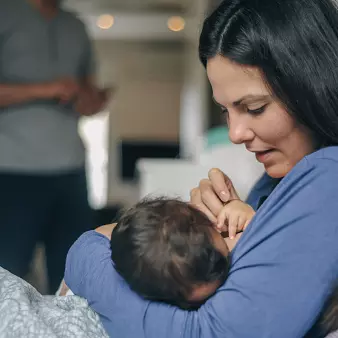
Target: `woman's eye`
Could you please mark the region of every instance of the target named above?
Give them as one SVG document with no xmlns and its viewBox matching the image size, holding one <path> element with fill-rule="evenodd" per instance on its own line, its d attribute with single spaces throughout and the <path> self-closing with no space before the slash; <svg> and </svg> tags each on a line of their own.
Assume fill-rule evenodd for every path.
<svg viewBox="0 0 338 338">
<path fill-rule="evenodd" d="M 221 108 L 221 114 L 224 115 L 222 114 L 227 115 L 228 114 L 228 110 L 226 108 L 222 107 Z"/>
<path fill-rule="evenodd" d="M 228 126 L 228 120 L 229 114 L 227 109 L 222 107 L 221 109 L 221 113 L 223 122 L 224 123 Z"/>
<path fill-rule="evenodd" d="M 267 106 L 267 104 L 264 105 L 259 108 L 255 109 L 251 109 L 247 108 L 247 112 L 254 115 L 258 115 L 264 112 Z"/>
</svg>

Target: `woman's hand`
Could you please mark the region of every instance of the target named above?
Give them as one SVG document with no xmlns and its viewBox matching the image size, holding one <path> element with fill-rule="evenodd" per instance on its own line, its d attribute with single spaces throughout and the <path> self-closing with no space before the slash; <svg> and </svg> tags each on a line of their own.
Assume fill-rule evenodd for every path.
<svg viewBox="0 0 338 338">
<path fill-rule="evenodd" d="M 69 289 L 64 280 L 62 280 L 61 286 L 59 294 L 59 296 L 66 296 L 68 291 L 69 291 Z"/>
<path fill-rule="evenodd" d="M 216 226 L 217 224 L 217 218 L 221 211 L 225 203 L 231 200 L 240 199 L 229 177 L 224 174 L 219 168 L 214 168 L 209 171 L 208 175 L 208 179 L 204 179 L 200 181 L 199 186 L 191 190 L 190 197 L 190 203 L 205 214 Z M 220 230 L 227 231 L 227 227 L 223 226 Z"/>
<path fill-rule="evenodd" d="M 224 205 L 219 215 L 218 214 L 218 219 L 217 228 L 223 229 L 224 225 L 228 228 L 229 239 L 234 239 L 237 233 L 244 231 L 248 225 L 251 221 L 255 214 L 255 212 L 251 206 L 239 200 L 232 200 Z"/>
<path fill-rule="evenodd" d="M 113 230 L 117 224 L 118 223 L 112 223 L 114 224 L 109 224 L 101 226 L 95 229 L 95 231 L 105 236 L 110 240 L 111 239 L 111 235 Z"/>
</svg>

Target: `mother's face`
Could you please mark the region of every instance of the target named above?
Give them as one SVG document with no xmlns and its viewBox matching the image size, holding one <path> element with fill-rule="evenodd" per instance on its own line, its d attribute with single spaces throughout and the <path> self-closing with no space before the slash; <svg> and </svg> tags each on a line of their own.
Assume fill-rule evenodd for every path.
<svg viewBox="0 0 338 338">
<path fill-rule="evenodd" d="M 243 66 L 232 62 L 228 59 L 221 56 L 216 56 L 207 62 L 207 74 L 212 87 L 215 101 L 219 104 L 226 114 L 229 128 L 229 136 L 231 141 L 236 144 L 244 144 L 248 150 L 254 153 L 258 161 L 264 165 L 267 173 L 272 177 L 279 178 L 283 177 L 306 155 L 314 151 L 308 131 L 297 123 L 275 99 L 268 90 L 258 69 L 253 67 Z"/>
</svg>

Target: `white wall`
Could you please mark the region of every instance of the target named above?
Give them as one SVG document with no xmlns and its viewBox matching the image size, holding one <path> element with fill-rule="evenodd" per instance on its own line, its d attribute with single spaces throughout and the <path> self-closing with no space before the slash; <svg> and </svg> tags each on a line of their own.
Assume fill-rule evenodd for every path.
<svg viewBox="0 0 338 338">
<path fill-rule="evenodd" d="M 186 44 L 185 53 L 185 66 L 183 86 L 181 96 L 180 119 L 180 150 L 182 157 L 197 161 L 202 145 L 202 138 L 207 128 L 208 122 L 207 85 L 206 71 L 200 62 L 198 56 L 198 46 L 194 43 Z"/>
<path fill-rule="evenodd" d="M 205 0 L 194 0 L 194 5 L 190 7 L 188 12 L 189 22 L 185 31 L 185 61 L 184 84 L 182 92 L 180 120 L 180 141 L 181 153 L 184 157 L 197 161 L 201 149 L 201 139 L 208 127 L 208 107 L 209 109 L 207 94 L 208 96 L 208 83 L 205 68 L 200 64 L 198 52 L 199 38 L 202 28 L 209 1 Z"/>
<path fill-rule="evenodd" d="M 99 67 L 99 79 L 102 84 L 111 84 L 117 87 L 111 107 L 111 126 L 115 135 L 126 138 L 149 139 L 153 138 L 171 141 L 177 140 L 179 133 L 180 97 L 182 82 L 183 57 L 181 48 L 175 44 L 166 48 L 165 44 L 130 43 L 97 41 L 95 44 Z"/>
</svg>

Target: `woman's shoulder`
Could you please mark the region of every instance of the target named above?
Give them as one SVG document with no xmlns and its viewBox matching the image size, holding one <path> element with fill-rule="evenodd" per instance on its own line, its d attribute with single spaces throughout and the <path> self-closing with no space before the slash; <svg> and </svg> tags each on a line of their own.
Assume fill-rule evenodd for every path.
<svg viewBox="0 0 338 338">
<path fill-rule="evenodd" d="M 307 184 L 311 183 L 313 185 L 317 183 L 319 184 L 323 183 L 323 179 L 326 183 L 330 182 L 330 178 L 336 178 L 337 180 L 331 182 L 332 185 L 336 181 L 338 185 L 338 146 L 333 146 L 329 147 L 323 148 L 306 156 L 300 161 L 297 164 L 283 179 L 279 185 L 279 186 L 288 184 L 289 185 L 293 185 L 302 179 L 303 183 L 307 182 Z"/>
<path fill-rule="evenodd" d="M 310 246 L 312 240 L 316 241 L 315 236 L 323 236 L 322 241 L 325 242 L 325 237 L 337 239 L 337 211 L 338 189 L 338 147 L 330 147 L 318 151 L 308 156 L 302 160 L 285 176 L 268 197 L 260 208 L 239 242 L 234 252 L 234 256 L 239 257 L 246 253 L 254 247 L 259 245 L 264 242 L 269 238 L 274 238 L 278 233 L 277 243 L 280 239 L 280 244 L 293 243 L 296 247 L 299 239 L 294 242 L 290 239 L 293 235 L 297 237 L 301 236 L 301 241 L 304 241 L 304 237 L 310 230 L 311 234 Z M 289 231 L 292 235 L 289 238 Z"/>
<path fill-rule="evenodd" d="M 328 147 L 322 148 L 315 152 L 305 157 L 306 161 L 311 164 L 316 165 L 326 165 L 328 161 L 329 162 L 334 162 L 333 165 L 338 165 L 338 146 L 332 146 Z"/>
</svg>

